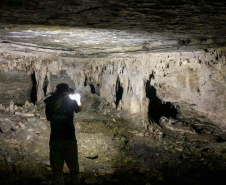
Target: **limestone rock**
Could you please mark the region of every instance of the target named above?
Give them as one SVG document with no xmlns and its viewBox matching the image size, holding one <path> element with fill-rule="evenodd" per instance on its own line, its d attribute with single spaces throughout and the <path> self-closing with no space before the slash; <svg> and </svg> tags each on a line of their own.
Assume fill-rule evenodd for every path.
<svg viewBox="0 0 226 185">
<path fill-rule="evenodd" d="M 10 112 L 13 112 L 14 110 L 14 102 L 11 101 L 9 107 Z"/>
<path fill-rule="evenodd" d="M 31 117 L 36 116 L 34 114 L 30 113 L 16 112 L 15 111 L 15 115 L 19 115 L 25 117 Z"/>
<path fill-rule="evenodd" d="M 148 97 L 147 87 L 148 83 L 156 92 L 155 96 L 162 102 L 169 102 L 180 111 L 181 115 L 188 117 L 187 112 L 189 111 L 193 118 L 199 114 L 207 120 L 213 122 L 226 129 L 225 116 L 225 77 L 225 48 L 210 49 L 207 51 L 202 50 L 186 51 L 177 51 L 137 53 L 130 57 L 122 56 L 93 58 L 91 59 L 86 57 L 75 60 L 69 52 L 70 56 L 61 55 L 64 51 L 55 52 L 55 50 L 41 49 L 46 54 L 41 56 L 39 52 L 34 51 L 28 55 L 20 47 L 26 50 L 27 46 L 18 46 L 7 43 L 2 43 L 0 50 L 0 68 L 6 71 L 13 71 L 18 70 L 17 75 L 21 73 L 30 73 L 35 70 L 35 77 L 37 85 L 37 101 L 43 99 L 45 95 L 43 88 L 46 87 L 46 94 L 53 92 L 51 84 L 55 84 L 59 80 L 66 79 L 79 91 L 83 94 L 87 102 L 84 102 L 84 109 L 104 109 L 107 102 L 114 107 L 131 113 L 140 115 L 144 120 L 147 116 L 151 101 Z M 24 112 L 35 111 L 31 106 L 23 106 Z M 85 97 L 87 92 L 86 87 L 90 86 L 91 95 L 89 100 Z M 106 102 L 99 102 L 98 97 L 105 98 Z M 51 74 L 56 76 L 59 78 L 51 78 Z M 14 47 L 18 48 L 19 52 L 15 52 Z M 47 81 L 49 85 L 45 85 Z"/>
<path fill-rule="evenodd" d="M 195 130 L 191 127 L 192 126 L 186 125 L 186 123 L 179 122 L 175 120 L 171 119 L 173 118 L 168 119 L 164 117 L 163 116 L 160 120 L 160 125 L 164 128 L 168 129 L 174 132 L 179 132 L 184 133 L 195 134 Z"/>
<path fill-rule="evenodd" d="M 6 120 L 1 120 L 0 122 L 0 126 L 1 132 L 5 133 L 9 131 L 16 126 L 15 125 L 12 121 L 8 120 L 10 119 L 4 119 Z"/>
</svg>

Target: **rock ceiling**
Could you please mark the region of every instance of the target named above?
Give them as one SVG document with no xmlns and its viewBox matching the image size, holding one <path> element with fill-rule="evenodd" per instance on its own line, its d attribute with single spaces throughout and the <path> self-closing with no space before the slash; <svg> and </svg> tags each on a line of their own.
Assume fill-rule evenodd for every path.
<svg viewBox="0 0 226 185">
<path fill-rule="evenodd" d="M 180 50 L 178 51 L 190 50 L 190 51 L 224 46 L 226 42 L 226 31 L 225 27 L 226 19 L 226 4 L 222 1 L 215 2 L 207 1 L 169 1 L 143 0 L 141 1 L 129 0 L 121 2 L 116 0 L 106 1 L 102 1 L 98 0 L 94 1 L 85 0 L 77 2 L 71 1 L 30 1 L 26 3 L 23 1 L 7 1 L 3 0 L 0 4 L 1 5 L 0 14 L 0 42 L 12 42 L 21 45 L 29 46 L 30 50 L 40 48 L 45 49 L 60 50 L 64 52 L 60 55 L 68 55 L 78 57 L 101 57 L 116 54 L 120 55 L 138 52 L 150 52 Z"/>
</svg>

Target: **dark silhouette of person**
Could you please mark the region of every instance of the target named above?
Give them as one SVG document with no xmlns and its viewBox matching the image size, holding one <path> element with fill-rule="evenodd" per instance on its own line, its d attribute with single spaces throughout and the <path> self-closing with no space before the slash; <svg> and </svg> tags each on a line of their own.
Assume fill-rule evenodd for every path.
<svg viewBox="0 0 226 185">
<path fill-rule="evenodd" d="M 70 171 L 70 175 L 71 183 L 75 185 L 79 184 L 79 169 L 78 156 L 77 141 L 75 135 L 75 129 L 73 120 L 74 118 L 74 112 L 78 113 L 81 109 L 81 104 L 78 105 L 77 101 L 70 99 L 68 95 L 72 91 L 67 84 L 61 83 L 56 86 L 56 91 L 49 97 L 44 100 L 46 107 L 45 111 L 46 113 L 47 120 L 50 121 L 51 126 L 50 143 L 49 141 L 50 151 L 50 162 L 52 170 L 53 180 L 54 185 L 64 185 L 63 178 L 63 171 L 64 161 L 65 161 Z"/>
</svg>

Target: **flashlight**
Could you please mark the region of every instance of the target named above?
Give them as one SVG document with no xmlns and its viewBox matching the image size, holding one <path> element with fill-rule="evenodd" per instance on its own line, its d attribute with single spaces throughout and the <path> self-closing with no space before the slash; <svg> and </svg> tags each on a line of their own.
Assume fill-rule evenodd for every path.
<svg viewBox="0 0 226 185">
<path fill-rule="evenodd" d="M 80 102 L 81 97 L 80 94 L 69 94 L 69 98 L 72 100 L 76 100 L 79 106 L 80 104 L 81 106 L 81 100 Z"/>
</svg>

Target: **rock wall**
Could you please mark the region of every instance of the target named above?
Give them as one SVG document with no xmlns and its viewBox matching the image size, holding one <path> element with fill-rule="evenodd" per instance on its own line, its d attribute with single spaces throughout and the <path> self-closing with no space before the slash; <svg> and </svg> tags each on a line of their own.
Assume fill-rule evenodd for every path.
<svg viewBox="0 0 226 185">
<path fill-rule="evenodd" d="M 16 104 L 21 105 L 19 104 L 24 104 L 25 101 L 30 101 L 31 91 L 32 87 L 32 83 L 31 76 L 25 73 L 14 71 L 10 71 L 6 72 L 2 71 L 0 73 L 0 103 L 6 105 L 7 105 L 12 101 Z"/>
<path fill-rule="evenodd" d="M 116 108 L 116 101 L 118 101 L 117 108 L 135 114 L 143 115 L 141 117 L 147 117 L 149 102 L 146 92 L 146 85 L 150 80 L 150 85 L 156 89 L 157 95 L 163 102 L 171 102 L 184 117 L 206 118 L 201 121 L 218 123 L 222 127 L 226 126 L 225 117 L 226 113 L 225 106 L 226 102 L 225 83 L 226 67 L 225 63 L 226 49 L 222 48 L 208 51 L 180 52 L 138 54 L 123 58 L 84 58 L 60 57 L 55 53 L 51 53 L 51 51 L 46 51 L 43 55 L 37 52 L 27 53 L 21 51 L 17 52 L 2 47 L 0 51 L 0 70 L 16 70 L 30 74 L 35 71 L 37 86 L 37 99 L 40 100 L 44 98 L 43 88 L 48 80 L 47 94 L 52 91 L 51 79 L 51 75 L 61 76 L 62 71 L 66 71 L 67 75 L 71 78 L 77 90 L 81 92 L 87 89 L 87 85 L 92 85 L 92 89 L 96 90 L 100 96 L 104 98 Z M 118 88 L 119 84 L 123 91 L 120 101 L 117 99 Z"/>
</svg>

